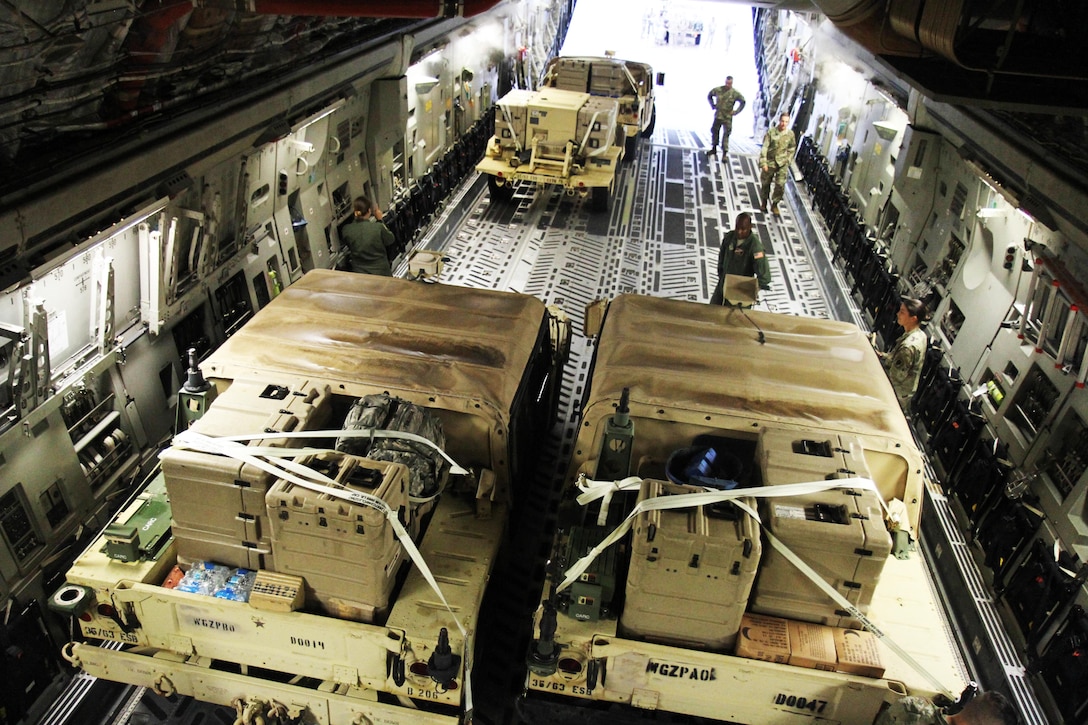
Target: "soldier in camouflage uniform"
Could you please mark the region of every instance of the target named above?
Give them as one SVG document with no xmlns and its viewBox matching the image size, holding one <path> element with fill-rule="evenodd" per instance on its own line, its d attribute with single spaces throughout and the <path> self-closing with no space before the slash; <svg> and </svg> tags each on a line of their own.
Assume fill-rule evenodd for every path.
<svg viewBox="0 0 1088 725">
<path fill-rule="evenodd" d="M 938 707 L 925 698 L 914 696 L 909 696 L 901 698 L 887 707 L 880 713 L 875 721 L 874 725 L 944 725 L 945 721 Z"/>
<path fill-rule="evenodd" d="M 934 704 L 924 698 L 913 696 L 903 697 L 882 711 L 875 721 L 875 725 L 1017 725 L 1019 718 L 1010 701 L 999 692 L 991 691 L 980 694 L 973 699 L 957 714 L 944 716 Z"/>
<path fill-rule="evenodd" d="M 716 111 L 711 129 L 712 145 L 707 155 L 715 155 L 719 137 L 719 131 L 721 131 L 721 146 L 723 158 L 727 155 L 733 117 L 741 112 L 747 103 L 741 93 L 732 87 L 733 77 L 729 75 L 725 80 L 725 84 L 714 88 L 709 92 L 707 98 L 710 105 Z"/>
<path fill-rule="evenodd" d="M 917 387 L 928 343 L 927 335 L 919 326 L 930 317 L 928 309 L 922 301 L 911 298 L 903 298 L 897 314 L 897 323 L 905 330 L 887 353 L 878 353 L 880 357 L 904 412 L 909 413 L 910 404 Z"/>
<path fill-rule="evenodd" d="M 790 117 L 788 113 L 782 113 L 778 125 L 768 130 L 765 136 L 760 154 L 761 184 L 760 210 L 766 213 L 769 195 L 771 211 L 775 216 L 779 216 L 778 204 L 782 199 L 788 170 L 796 149 L 796 139 L 793 131 L 788 128 Z M 772 180 L 774 184 L 773 196 L 771 196 Z"/>
</svg>

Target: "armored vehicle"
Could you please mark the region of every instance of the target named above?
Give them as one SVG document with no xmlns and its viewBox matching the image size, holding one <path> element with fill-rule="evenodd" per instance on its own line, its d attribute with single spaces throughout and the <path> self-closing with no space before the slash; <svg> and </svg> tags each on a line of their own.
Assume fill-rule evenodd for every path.
<svg viewBox="0 0 1088 725">
<path fill-rule="evenodd" d="M 615 713 L 618 706 L 743 723 L 872 722 L 882 706 L 905 694 L 954 696 L 966 684 L 961 659 L 939 624 L 944 620 L 919 552 L 913 551 L 925 483 L 923 460 L 869 340 L 854 324 L 625 294 L 587 313 L 587 335 L 599 330 L 590 382 L 582 400 L 581 417 L 527 664 L 529 673 L 520 711 L 529 722 L 554 722 L 574 714 L 586 723 L 587 711 Z"/>
<path fill-rule="evenodd" d="M 67 645 L 66 658 L 91 675 L 235 707 L 244 722 L 381 723 L 458 723 L 472 702 L 470 673 L 481 599 L 523 476 L 533 464 L 535 444 L 554 419 L 558 375 L 565 360 L 566 325 L 533 296 L 425 284 L 375 276 L 315 269 L 284 290 L 192 373 L 179 404 L 197 412 L 161 456 L 163 477 L 123 511 L 77 560 L 50 605 L 72 616 L 85 640 Z"/>
<path fill-rule="evenodd" d="M 568 194 L 590 195 L 594 210 L 608 209 L 619 165 L 624 155 L 625 134 L 618 118 L 620 104 L 616 99 L 594 96 L 584 91 L 543 88 L 537 91 L 512 90 L 497 102 L 494 132 L 476 169 L 487 176 L 491 199 L 506 203 L 513 197 L 515 183 L 522 182 L 561 186 Z"/>
</svg>

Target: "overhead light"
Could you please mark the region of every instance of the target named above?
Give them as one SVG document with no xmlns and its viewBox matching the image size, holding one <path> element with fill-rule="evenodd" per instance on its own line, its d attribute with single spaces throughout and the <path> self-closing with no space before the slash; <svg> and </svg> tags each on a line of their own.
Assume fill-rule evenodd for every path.
<svg viewBox="0 0 1088 725">
<path fill-rule="evenodd" d="M 273 120 L 256 138 L 253 143 L 253 148 L 258 148 L 287 137 L 293 130 L 285 118 L 280 117 Z"/>
<path fill-rule="evenodd" d="M 1037 222 L 1052 230 L 1056 230 L 1058 226 L 1056 221 L 1049 208 L 1043 200 L 1038 197 L 1034 191 L 1029 190 L 1024 196 L 1019 206 L 1021 212 L 1030 217 L 1032 221 Z"/>
<path fill-rule="evenodd" d="M 138 211 L 72 248 L 66 249 L 64 253 L 31 270 L 30 274 L 32 281 L 40 280 L 53 270 L 68 263 L 72 260 L 96 246 L 112 238 L 120 236 L 131 229 L 164 211 L 169 203 L 169 198 L 163 197 L 151 203 Z"/>
<path fill-rule="evenodd" d="M 320 111 L 297 122 L 291 128 L 291 132 L 296 132 L 303 129 L 332 114 L 345 105 L 345 98 L 339 98 L 329 106 Z"/>
<path fill-rule="evenodd" d="M 1003 198 L 1011 207 L 1019 207 L 1021 204 L 1019 199 L 1015 193 L 991 175 L 980 163 L 969 156 L 964 156 L 964 163 L 974 172 L 976 176 L 992 190 Z"/>
<path fill-rule="evenodd" d="M 879 136 L 885 140 L 893 140 L 900 130 L 898 127 L 885 121 L 876 121 L 873 124 Z"/>
<path fill-rule="evenodd" d="M 897 97 L 897 94 L 892 89 L 888 88 L 877 78 L 872 78 L 869 83 L 869 88 L 876 91 L 882 97 L 884 101 L 890 103 L 899 109 L 903 109 L 907 107 L 906 99 Z M 871 103 L 878 99 L 872 99 L 866 103 Z"/>
<path fill-rule="evenodd" d="M 418 95 L 426 95 L 440 82 L 438 78 L 430 77 L 423 77 L 415 81 L 415 90 Z"/>
</svg>

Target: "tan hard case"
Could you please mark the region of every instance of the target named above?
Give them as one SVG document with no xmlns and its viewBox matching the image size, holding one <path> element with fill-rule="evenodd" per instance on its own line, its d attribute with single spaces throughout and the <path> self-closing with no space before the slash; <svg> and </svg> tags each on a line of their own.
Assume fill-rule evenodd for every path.
<svg viewBox="0 0 1088 725">
<path fill-rule="evenodd" d="M 732 649 L 760 560 L 761 549 L 759 529 L 751 517 L 730 504 L 679 509 L 653 510 L 639 514 L 632 533 L 632 554 L 626 589 L 626 601 L 620 624 L 627 634 L 658 642 L 708 649 Z M 702 492 L 702 488 L 655 480 L 643 480 L 638 501 L 657 497 Z M 754 508 L 754 501 L 747 497 L 744 502 Z"/>
</svg>

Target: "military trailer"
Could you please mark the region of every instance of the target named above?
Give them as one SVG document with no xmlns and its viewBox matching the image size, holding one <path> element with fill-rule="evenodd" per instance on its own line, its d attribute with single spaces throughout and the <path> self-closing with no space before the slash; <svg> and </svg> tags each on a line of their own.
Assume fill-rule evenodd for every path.
<svg viewBox="0 0 1088 725">
<path fill-rule="evenodd" d="M 968 680 L 920 553 L 914 547 L 923 497 L 924 463 L 885 374 L 864 333 L 847 323 L 625 294 L 601 311 L 599 304 L 587 311 L 586 334 L 598 334 L 591 378 L 582 399 L 581 416 L 527 664 L 529 673 L 519 710 L 528 722 L 591 721 L 589 712 L 620 718 L 623 708 L 743 723 L 871 723 L 884 705 L 906 694 L 955 697 Z"/>
<path fill-rule="evenodd" d="M 487 176 L 491 199 L 502 203 L 509 202 L 514 193 L 514 185 L 521 182 L 560 186 L 569 194 L 588 195 L 595 210 L 607 210 L 613 190 L 619 166 L 624 154 L 624 130 L 618 119 L 620 103 L 612 98 L 594 96 L 587 92 L 542 87 L 539 91 L 512 90 L 497 102 L 494 134 L 488 143 L 483 157 L 475 169 Z"/>
<path fill-rule="evenodd" d="M 544 70 L 542 86 L 588 93 L 592 95 L 616 99 L 618 103 L 618 122 L 623 127 L 625 139 L 625 154 L 633 155 L 639 138 L 647 138 L 652 135 L 656 122 L 656 111 L 654 97 L 655 79 L 657 85 L 661 85 L 661 80 L 655 78 L 652 68 L 649 64 L 610 57 L 574 56 L 560 56 L 550 60 Z"/>
<path fill-rule="evenodd" d="M 558 381 L 566 356 L 567 323 L 533 296 L 417 283 L 378 276 L 316 270 L 289 286 L 203 362 L 180 395 L 181 405 L 197 413 L 161 455 L 162 473 L 78 559 L 50 606 L 72 616 L 85 640 L 68 644 L 65 657 L 89 675 L 235 707 L 241 721 L 332 723 L 457 723 L 471 702 L 470 671 L 483 593 L 523 476 L 533 466 L 536 445 L 554 421 Z"/>
</svg>

